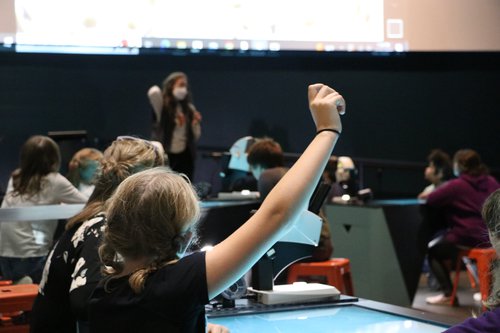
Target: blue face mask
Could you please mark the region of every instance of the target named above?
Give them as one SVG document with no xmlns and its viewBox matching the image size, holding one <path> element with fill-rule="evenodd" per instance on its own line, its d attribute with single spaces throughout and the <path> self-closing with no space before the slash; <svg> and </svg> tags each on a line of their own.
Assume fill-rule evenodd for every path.
<svg viewBox="0 0 500 333">
<path fill-rule="evenodd" d="M 92 182 L 96 175 L 99 164 L 97 161 L 96 161 L 88 160 L 90 161 L 86 161 L 85 166 L 80 167 L 79 172 L 79 174 L 81 182 L 86 183 L 88 184 Z"/>
</svg>

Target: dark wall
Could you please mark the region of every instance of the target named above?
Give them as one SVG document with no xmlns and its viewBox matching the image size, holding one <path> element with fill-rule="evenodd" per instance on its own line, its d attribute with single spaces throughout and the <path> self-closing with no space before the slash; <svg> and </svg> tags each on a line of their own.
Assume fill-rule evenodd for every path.
<svg viewBox="0 0 500 333">
<path fill-rule="evenodd" d="M 334 154 L 375 159 L 423 162 L 430 149 L 440 146 L 451 154 L 458 149 L 466 147 L 478 150 L 487 164 L 495 169 L 500 166 L 499 142 L 500 68 L 500 54 L 408 54 L 399 56 L 334 54 L 318 57 L 301 54 L 265 57 L 190 55 L 99 56 L 15 54 L 0 53 L 0 189 L 4 190 L 10 173 L 16 167 L 19 147 L 31 134 L 45 134 L 49 131 L 88 130 L 89 144 L 102 148 L 117 135 L 130 134 L 149 136 L 151 115 L 146 92 L 151 85 L 160 83 L 169 72 L 180 69 L 188 74 L 196 105 L 203 116 L 203 134 L 199 144 L 201 150 L 227 150 L 236 139 L 246 135 L 269 135 L 278 140 L 288 152 L 301 152 L 315 133 L 307 108 L 306 87 L 308 83 L 321 82 L 334 86 L 347 100 L 347 114 L 343 119 L 344 131 Z M 389 171 L 385 174 L 387 192 L 414 193 L 424 185 L 421 169 L 405 181 L 394 180 Z M 197 179 L 213 178 L 213 162 L 200 158 Z M 371 182 L 381 181 L 379 169 Z M 368 182 L 367 186 L 382 186 Z"/>
</svg>

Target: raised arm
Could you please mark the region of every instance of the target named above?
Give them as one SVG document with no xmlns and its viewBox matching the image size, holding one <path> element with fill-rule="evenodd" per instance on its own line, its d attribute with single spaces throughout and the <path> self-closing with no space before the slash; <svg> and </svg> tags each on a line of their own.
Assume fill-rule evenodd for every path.
<svg viewBox="0 0 500 333">
<path fill-rule="evenodd" d="M 322 84 L 315 84 L 308 87 L 309 106 L 318 133 L 294 165 L 268 195 L 258 211 L 242 226 L 226 239 L 206 254 L 207 284 L 210 298 L 214 297 L 229 286 L 253 266 L 263 254 L 277 241 L 284 235 L 303 210 L 307 209 L 308 202 L 328 160 L 338 137 L 337 132 L 342 132 L 342 127 L 339 114 L 345 113 L 345 102 L 342 96 L 330 87 Z"/>
</svg>

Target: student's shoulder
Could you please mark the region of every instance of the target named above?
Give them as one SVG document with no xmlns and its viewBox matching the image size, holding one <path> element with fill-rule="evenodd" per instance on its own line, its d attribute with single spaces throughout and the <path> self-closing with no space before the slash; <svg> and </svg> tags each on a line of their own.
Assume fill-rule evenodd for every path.
<svg viewBox="0 0 500 333">
<path fill-rule="evenodd" d="M 56 184 L 66 184 L 70 183 L 68 179 L 59 173 L 57 172 L 51 172 L 45 176 L 45 180 L 51 183 Z"/>
</svg>

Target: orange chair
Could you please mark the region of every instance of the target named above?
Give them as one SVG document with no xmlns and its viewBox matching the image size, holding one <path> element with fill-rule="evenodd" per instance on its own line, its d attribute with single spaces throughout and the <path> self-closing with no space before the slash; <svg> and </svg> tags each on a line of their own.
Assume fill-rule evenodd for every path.
<svg viewBox="0 0 500 333">
<path fill-rule="evenodd" d="M 10 316 L 13 314 L 17 314 L 31 310 L 34 301 L 38 293 L 38 285 L 34 284 L 21 284 L 17 285 L 10 285 L 0 286 L 0 333 L 25 333 L 29 332 L 29 325 L 25 324 L 17 325 L 12 323 Z"/>
<path fill-rule="evenodd" d="M 491 263 L 497 256 L 495 249 L 491 248 L 470 248 L 468 249 L 464 249 L 460 251 L 456 262 L 454 282 L 453 283 L 453 289 L 450 302 L 451 305 L 456 304 L 456 297 L 459 280 L 459 276 L 462 265 L 462 258 L 466 257 L 476 262 L 479 282 L 479 287 L 482 301 L 486 300 L 489 294 L 491 286 L 491 278 L 490 267 Z M 469 279 L 473 288 L 475 287 L 474 279 L 471 278 L 471 274 L 469 273 Z"/>
<path fill-rule="evenodd" d="M 308 262 L 296 263 L 290 266 L 287 279 L 289 284 L 299 281 L 300 277 L 325 276 L 328 284 L 334 286 L 343 294 L 354 296 L 354 293 L 350 268 L 350 263 L 349 259 L 343 258 L 333 258 L 329 260 L 321 262 Z"/>
</svg>

